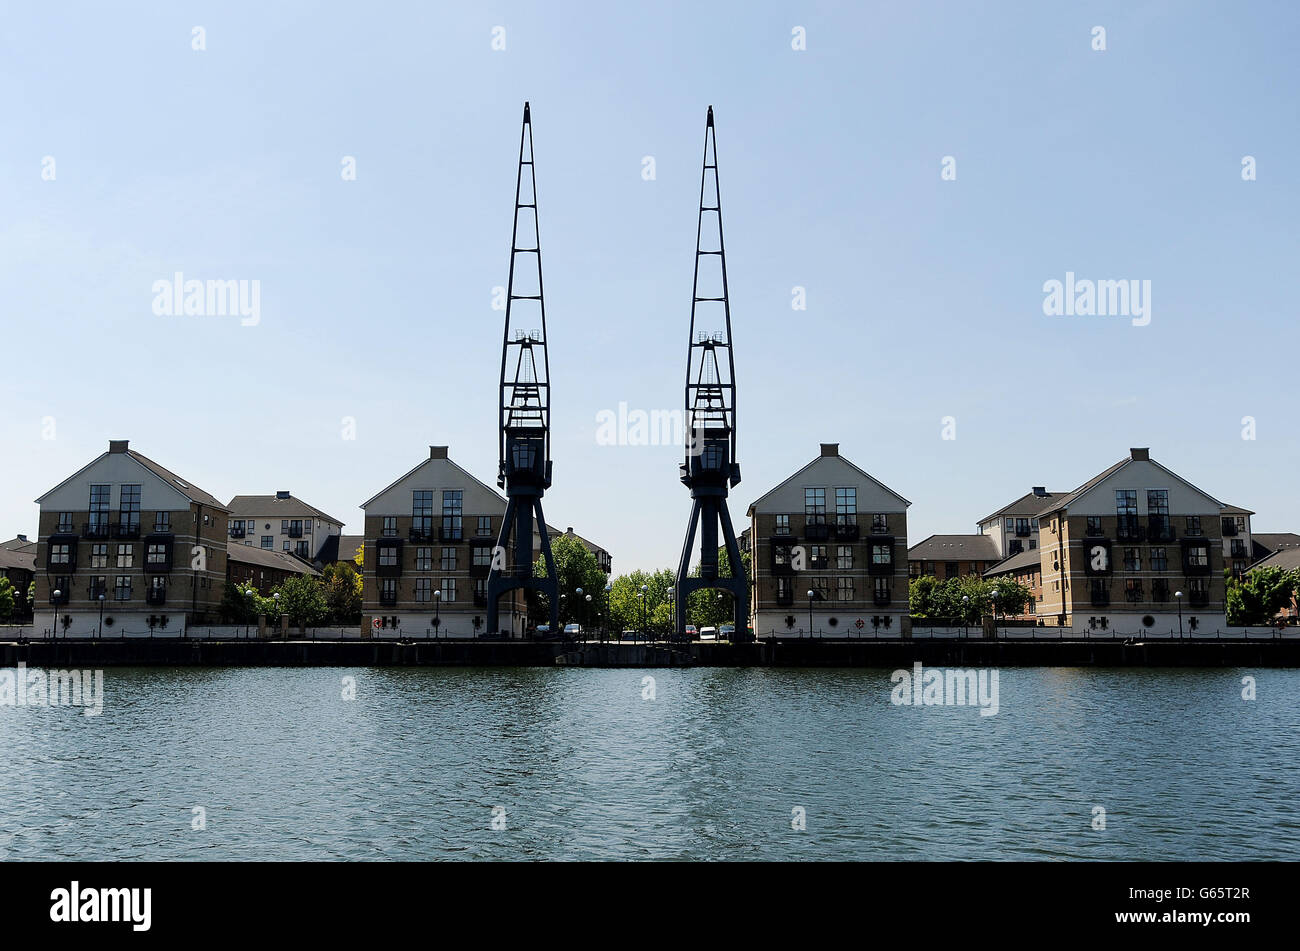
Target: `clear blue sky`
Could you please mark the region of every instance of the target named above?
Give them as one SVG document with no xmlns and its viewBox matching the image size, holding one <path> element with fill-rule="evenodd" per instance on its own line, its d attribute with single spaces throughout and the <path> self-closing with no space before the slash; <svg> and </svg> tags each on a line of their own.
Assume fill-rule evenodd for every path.
<svg viewBox="0 0 1300 951">
<path fill-rule="evenodd" d="M 441 445 L 487 482 L 496 469 L 495 406 L 502 314 L 491 309 L 491 289 L 505 281 L 521 105 L 532 101 L 554 389 L 555 486 L 546 496 L 547 519 L 604 543 L 619 570 L 675 564 L 690 507 L 674 448 L 597 446 L 596 413 L 618 407 L 676 409 L 681 399 L 705 107 L 715 108 L 740 398 L 741 485 L 732 494 L 732 515 L 813 457 L 824 440 L 912 501 L 909 536 L 958 531 L 1035 484 L 1071 489 L 1138 445 L 1218 498 L 1257 510 L 1256 529 L 1298 531 L 1296 401 L 1300 14 L 1292 3 L 1146 3 L 1049 4 L 427 4 L 6 4 L 0 24 L 0 301 L 4 346 L 0 535 L 35 531 L 36 497 L 120 438 L 222 498 L 286 488 L 360 530 L 359 504 Z M 152 284 L 178 270 L 193 278 L 261 281 L 261 324 L 245 328 L 236 318 L 154 316 Z M 1043 283 L 1070 270 L 1082 278 L 1151 280 L 1153 320 L 1043 316 Z M 941 417 L 957 417 L 957 440 L 941 440 Z M 1256 157 L 1258 181 L 1241 181 L 1244 155 Z M 807 288 L 807 311 L 791 311 L 793 286 Z M 356 156 L 357 181 L 341 180 L 344 155 Z M 1106 27 L 1107 51 L 1091 50 L 1093 26 Z M 957 159 L 957 181 L 940 180 L 945 155 Z M 806 27 L 807 50 L 791 50 L 792 27 Z M 341 439 L 341 418 L 356 417 L 357 439 Z M 1241 439 L 1241 417 L 1256 418 L 1257 439 Z M 657 179 L 642 180 L 642 157 L 655 157 Z M 192 27 L 205 27 L 206 50 L 191 49 Z M 493 27 L 505 27 L 506 50 L 491 50 Z M 55 157 L 56 180 L 41 180 L 43 157 Z"/>
</svg>

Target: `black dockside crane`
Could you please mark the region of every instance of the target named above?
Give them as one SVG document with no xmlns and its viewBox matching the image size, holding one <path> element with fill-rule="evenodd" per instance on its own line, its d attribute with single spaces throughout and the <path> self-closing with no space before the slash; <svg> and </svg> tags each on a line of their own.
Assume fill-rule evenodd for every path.
<svg viewBox="0 0 1300 951">
<path fill-rule="evenodd" d="M 518 589 L 539 591 L 548 598 L 552 636 L 558 629 L 558 579 L 540 499 L 551 484 L 550 423 L 551 402 L 530 108 L 525 102 L 520 145 L 500 381 L 498 485 L 506 490 L 507 507 L 489 572 L 487 590 L 487 632 L 499 633 L 499 598 Z M 533 577 L 535 524 L 546 569 L 545 577 Z M 508 566 L 504 554 L 513 554 Z M 530 279 L 535 266 L 536 283 Z"/>
<path fill-rule="evenodd" d="M 707 112 L 685 392 L 686 432 L 685 462 L 680 466 L 680 480 L 691 490 L 692 510 L 676 579 L 675 624 L 677 634 L 684 633 L 689 594 L 700 589 L 718 589 L 730 592 L 734 600 L 736 630 L 732 640 L 747 640 L 748 618 L 748 584 L 727 505 L 728 490 L 742 480 L 736 456 L 736 394 L 732 337 L 718 175 L 714 117 L 711 105 Z M 726 577 L 719 574 L 718 543 L 720 527 L 730 569 Z M 700 540 L 700 576 L 689 576 L 698 529 Z M 714 287 L 701 289 L 702 264 Z M 716 226 L 716 248 L 711 241 Z"/>
</svg>

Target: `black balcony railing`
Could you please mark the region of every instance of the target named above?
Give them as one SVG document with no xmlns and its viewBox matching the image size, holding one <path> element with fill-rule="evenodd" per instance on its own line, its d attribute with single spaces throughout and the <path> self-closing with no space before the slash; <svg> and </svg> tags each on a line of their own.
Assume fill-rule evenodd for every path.
<svg viewBox="0 0 1300 951">
<path fill-rule="evenodd" d="M 830 535 L 830 526 L 823 522 L 815 522 L 810 519 L 806 525 L 805 530 L 805 536 L 810 541 L 820 541 L 827 540 Z"/>
<path fill-rule="evenodd" d="M 440 540 L 445 543 L 455 542 L 459 542 L 463 540 L 463 528 L 459 527 L 447 527 L 445 526 L 440 528 L 439 533 Z"/>
<path fill-rule="evenodd" d="M 1170 592 L 1167 585 L 1155 585 L 1152 590 L 1152 601 L 1159 603 L 1167 603 L 1170 599 Z"/>
<path fill-rule="evenodd" d="M 1015 536 L 1023 538 L 1031 536 L 1031 530 L 1027 525 L 1025 526 L 1017 525 L 1015 529 Z"/>
<path fill-rule="evenodd" d="M 1133 541 L 1141 541 L 1145 533 L 1137 515 L 1118 515 L 1117 520 L 1117 539 Z"/>
<path fill-rule="evenodd" d="M 844 541 L 855 541 L 859 539 L 860 535 L 860 530 L 858 524 L 842 524 L 837 526 L 835 531 L 837 540 Z"/>
<path fill-rule="evenodd" d="M 893 573 L 894 569 L 894 564 L 892 558 L 885 561 L 878 561 L 873 558 L 868 561 L 868 571 L 869 575 L 889 575 Z"/>
<path fill-rule="evenodd" d="M 297 539 L 303 537 L 303 531 L 301 527 L 296 528 L 290 527 L 287 534 L 289 538 Z"/>
<path fill-rule="evenodd" d="M 873 601 L 876 606 L 888 606 L 892 601 L 892 595 L 888 592 L 874 592 Z"/>
<path fill-rule="evenodd" d="M 777 593 L 774 600 L 776 605 L 781 606 L 791 606 L 794 602 L 793 593 Z"/>
<path fill-rule="evenodd" d="M 228 536 L 231 538 L 245 538 L 245 529 L 242 527 L 237 527 L 231 526 L 228 531 Z"/>
<path fill-rule="evenodd" d="M 1150 542 L 1169 542 L 1175 540 L 1175 533 L 1173 525 L 1169 517 L 1164 515 L 1153 515 L 1148 517 L 1147 535 Z"/>
<path fill-rule="evenodd" d="M 1234 519 L 1223 519 L 1221 523 L 1222 531 L 1222 536 L 1235 536 L 1239 533 Z"/>
<path fill-rule="evenodd" d="M 111 527 L 110 523 L 106 521 L 100 522 L 88 522 L 83 525 L 83 536 L 89 538 L 109 538 L 111 534 Z"/>
<path fill-rule="evenodd" d="M 150 587 L 146 593 L 146 603 L 150 605 L 163 605 L 166 601 L 166 587 Z"/>
<path fill-rule="evenodd" d="M 396 605 L 398 599 L 396 593 L 385 593 L 381 592 L 379 598 L 380 604 L 384 606 L 392 606 Z"/>
<path fill-rule="evenodd" d="M 1104 528 L 1099 524 L 1088 524 L 1085 529 L 1085 535 L 1088 537 L 1100 537 L 1104 536 Z"/>
<path fill-rule="evenodd" d="M 814 556 L 809 559 L 809 566 L 810 570 L 827 570 L 829 567 L 829 558 L 826 556 Z"/>
<path fill-rule="evenodd" d="M 120 522 L 114 526 L 114 537 L 121 539 L 125 539 L 138 538 L 141 533 L 140 523 L 136 522 Z"/>
<path fill-rule="evenodd" d="M 1110 603 L 1110 594 L 1107 589 L 1097 588 L 1093 588 L 1090 593 L 1092 606 L 1108 606 Z"/>
<path fill-rule="evenodd" d="M 419 527 L 413 526 L 409 531 L 409 540 L 413 542 L 433 542 L 435 539 L 435 534 L 432 527 Z"/>
<path fill-rule="evenodd" d="M 1137 588 L 1135 589 L 1125 589 L 1125 595 L 1126 601 L 1130 603 L 1140 603 L 1143 599 L 1143 592 L 1141 588 Z"/>
</svg>

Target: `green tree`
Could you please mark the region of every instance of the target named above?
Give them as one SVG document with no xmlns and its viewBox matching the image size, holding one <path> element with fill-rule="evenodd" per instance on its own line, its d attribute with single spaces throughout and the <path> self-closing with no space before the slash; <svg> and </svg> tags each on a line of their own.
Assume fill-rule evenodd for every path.
<svg viewBox="0 0 1300 951">
<path fill-rule="evenodd" d="M 651 630 L 666 633 L 672 629 L 672 614 L 668 593 L 675 586 L 675 572 L 667 567 L 652 573 L 639 570 L 616 577 L 612 583 L 609 598 L 612 617 L 612 629 L 616 631 L 629 630 L 644 631 L 648 616 Z M 642 585 L 646 587 L 645 599 L 640 598 Z M 669 611 L 656 613 L 660 606 L 666 606 Z"/>
<path fill-rule="evenodd" d="M 333 621 L 340 624 L 359 622 L 362 610 L 362 600 L 363 580 L 361 574 L 353 568 L 351 562 L 339 562 L 325 567 L 321 581 L 329 614 Z"/>
<path fill-rule="evenodd" d="M 287 579 L 272 590 L 272 597 L 279 595 L 278 601 L 280 609 L 288 616 L 290 623 L 297 625 L 301 630 L 309 626 L 318 624 L 327 616 L 329 609 L 322 584 L 315 578 L 307 575 L 297 575 Z"/>
<path fill-rule="evenodd" d="M 15 591 L 13 586 L 7 577 L 0 576 L 0 621 L 7 621 L 12 617 L 15 606 Z"/>
<path fill-rule="evenodd" d="M 36 582 L 34 580 L 30 582 L 26 592 L 26 612 L 30 615 L 34 615 L 36 602 Z"/>
<path fill-rule="evenodd" d="M 1287 605 L 1300 587 L 1300 570 L 1286 570 L 1279 567 L 1262 567 L 1254 570 L 1241 579 L 1229 578 L 1226 591 L 1226 605 L 1227 623 L 1236 626 L 1269 624 L 1281 609 Z"/>
<path fill-rule="evenodd" d="M 925 575 L 912 580 L 909 584 L 909 591 L 910 613 L 913 618 L 922 619 L 928 619 L 936 617 L 934 593 L 939 581 L 933 576 Z"/>
<path fill-rule="evenodd" d="M 260 598 L 254 589 L 251 595 L 247 592 L 253 587 L 246 583 L 238 583 L 227 581 L 224 587 L 222 599 L 218 611 L 224 622 L 235 624 L 252 624 L 258 620 Z"/>
<path fill-rule="evenodd" d="M 991 616 L 995 607 L 999 616 L 1023 613 L 1032 595 L 1025 585 L 1009 577 L 990 579 L 977 575 L 966 575 L 939 581 L 927 576 L 916 579 L 909 584 L 910 609 L 912 616 L 918 619 L 939 619 L 970 625 L 978 625 L 984 617 Z M 995 589 L 998 593 L 995 605 L 993 595 Z"/>
<path fill-rule="evenodd" d="M 579 623 L 585 628 L 594 627 L 597 614 L 602 608 L 603 591 L 608 577 L 600 568 L 597 557 L 577 538 L 568 534 L 555 536 L 551 540 L 552 555 L 555 561 L 560 600 L 559 616 L 560 624 Z M 529 599 L 530 616 L 536 623 L 549 622 L 549 613 L 544 597 L 528 592 L 534 596 Z M 534 563 L 534 577 L 546 577 L 544 557 L 539 556 Z M 580 596 L 576 593 L 580 587 L 584 593 Z M 587 594 L 591 596 L 591 602 L 586 601 Z"/>
<path fill-rule="evenodd" d="M 353 559 L 353 561 L 359 574 L 364 571 L 364 542 L 358 546 L 357 551 Z"/>
</svg>

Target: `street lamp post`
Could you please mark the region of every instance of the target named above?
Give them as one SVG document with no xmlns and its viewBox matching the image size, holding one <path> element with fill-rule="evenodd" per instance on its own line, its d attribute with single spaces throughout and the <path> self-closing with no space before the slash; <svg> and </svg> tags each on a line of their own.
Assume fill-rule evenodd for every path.
<svg viewBox="0 0 1300 951">
<path fill-rule="evenodd" d="M 573 607 L 573 622 L 579 625 L 580 632 L 585 619 L 584 602 L 589 599 L 584 599 L 584 589 L 581 587 L 575 587 L 576 602 Z"/>
<path fill-rule="evenodd" d="M 587 605 L 587 609 L 585 613 L 586 618 L 591 616 L 591 605 L 594 597 L 590 594 L 586 594 L 583 599 Z"/>
<path fill-rule="evenodd" d="M 1183 638 L 1183 628 L 1181 602 L 1183 597 L 1183 592 L 1180 590 L 1175 592 L 1175 597 L 1178 607 L 1179 629 L 1179 637 L 1181 641 Z"/>
<path fill-rule="evenodd" d="M 51 638 L 57 638 L 58 618 L 58 602 L 62 595 L 61 589 L 55 589 L 52 593 L 52 600 L 54 604 L 51 633 Z"/>
<path fill-rule="evenodd" d="M 991 593 L 991 604 L 993 628 L 993 639 L 997 638 L 996 618 L 998 591 L 995 587 Z"/>
<path fill-rule="evenodd" d="M 808 603 L 809 607 L 809 633 L 810 639 L 813 635 L 813 601 L 815 597 L 815 591 L 810 588 L 807 592 Z"/>
<path fill-rule="evenodd" d="M 103 613 L 104 610 L 105 594 L 101 591 L 98 596 L 99 608 L 99 621 L 97 635 L 98 638 L 102 639 Z"/>
<path fill-rule="evenodd" d="M 643 584 L 641 587 L 641 594 L 643 614 L 643 638 L 648 642 L 648 600 L 648 585 Z"/>
<path fill-rule="evenodd" d="M 968 638 L 969 634 L 968 628 L 969 612 L 969 595 L 962 595 L 963 611 L 963 635 Z"/>
<path fill-rule="evenodd" d="M 275 609 L 276 625 L 284 627 L 284 638 L 287 640 L 287 629 L 281 622 L 280 600 L 281 594 L 277 591 L 272 594 L 273 601 Z"/>
<path fill-rule="evenodd" d="M 612 583 L 607 582 L 604 588 L 605 602 L 604 616 L 601 629 L 602 633 L 601 637 L 602 641 L 605 639 L 606 628 L 605 627 L 611 619 L 610 604 L 610 596 L 612 589 Z"/>
<path fill-rule="evenodd" d="M 251 600 L 255 592 L 253 588 L 251 586 L 242 593 Z M 246 622 L 245 640 L 250 637 L 250 622 Z M 152 627 L 151 629 L 151 636 L 152 634 Z"/>
<path fill-rule="evenodd" d="M 442 590 L 438 589 L 433 592 L 435 603 L 435 615 L 433 622 L 435 638 L 439 637 L 440 621 L 440 606 L 442 594 Z"/>
</svg>

